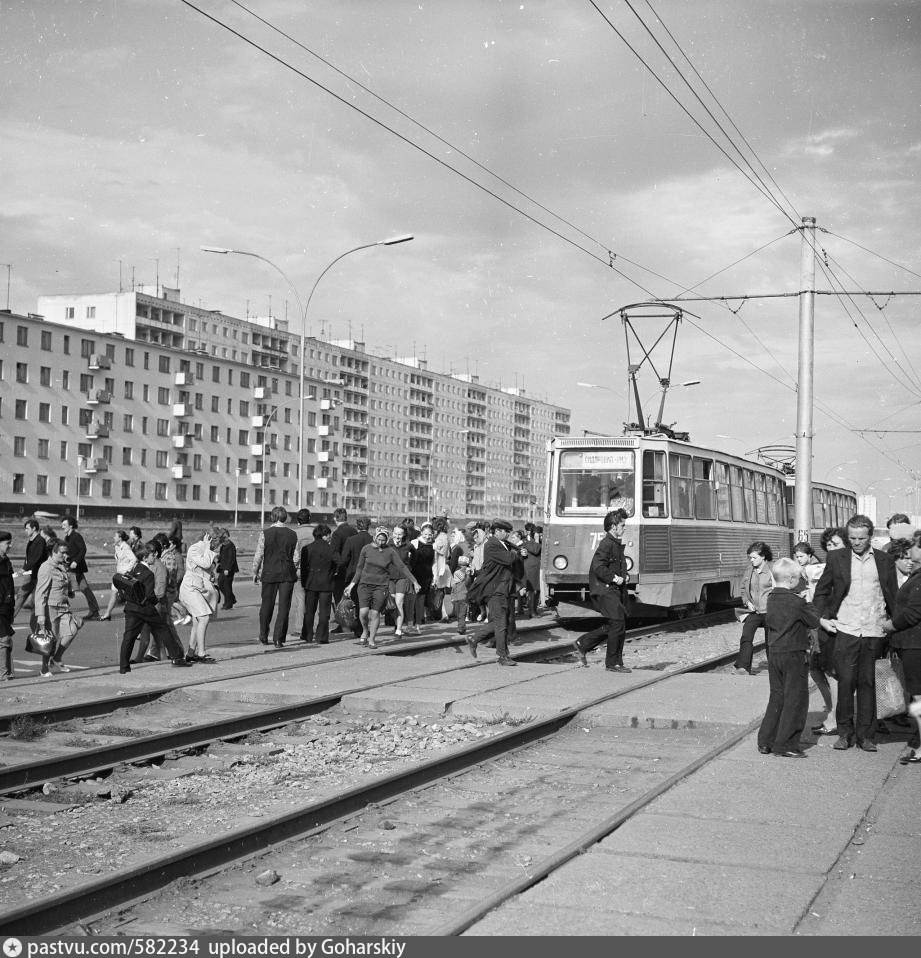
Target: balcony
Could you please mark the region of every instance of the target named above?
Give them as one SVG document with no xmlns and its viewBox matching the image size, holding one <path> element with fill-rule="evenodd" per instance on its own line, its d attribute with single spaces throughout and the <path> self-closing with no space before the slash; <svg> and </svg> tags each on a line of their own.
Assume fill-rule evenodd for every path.
<svg viewBox="0 0 921 958">
<path fill-rule="evenodd" d="M 258 401 L 267 401 L 271 396 L 271 390 L 269 387 L 259 386 L 260 387 L 255 387 L 253 391 L 254 399 Z"/>
<path fill-rule="evenodd" d="M 188 388 L 195 385 L 195 378 L 190 372 L 179 372 L 175 374 L 175 386 L 180 387 Z"/>
<path fill-rule="evenodd" d="M 330 410 L 333 408 L 333 404 L 332 400 L 328 399 L 321 399 L 320 404 L 320 410 Z"/>
<path fill-rule="evenodd" d="M 318 428 L 318 435 L 323 436 L 330 436 L 330 426 L 326 425 L 320 425 Z"/>
<path fill-rule="evenodd" d="M 171 437 L 172 446 L 177 449 L 186 449 L 191 448 L 193 437 L 191 434 L 179 434 Z"/>
<path fill-rule="evenodd" d="M 181 418 L 187 418 L 193 416 L 193 407 L 191 403 L 179 402 L 181 403 L 174 403 L 172 407 L 174 417 Z"/>
<path fill-rule="evenodd" d="M 109 438 L 110 434 L 110 430 L 107 426 L 96 423 L 89 423 L 86 428 L 86 439 L 89 441 L 102 438 Z"/>
<path fill-rule="evenodd" d="M 88 358 L 88 367 L 90 370 L 111 369 L 111 361 L 106 355 L 92 354 Z"/>
<path fill-rule="evenodd" d="M 88 459 L 83 470 L 85 474 L 94 474 L 98 472 L 104 472 L 108 471 L 108 462 L 103 458 Z"/>
<path fill-rule="evenodd" d="M 327 489 L 329 481 L 327 477 L 321 477 L 316 480 L 317 487 L 320 489 Z"/>
<path fill-rule="evenodd" d="M 191 468 L 187 465 L 174 465 L 171 469 L 172 476 L 174 480 L 181 480 L 191 478 L 192 472 Z"/>
<path fill-rule="evenodd" d="M 250 444 L 250 453 L 252 456 L 261 457 L 265 454 L 265 445 L 261 443 Z"/>
<path fill-rule="evenodd" d="M 251 486 L 261 486 L 262 482 L 262 472 L 249 473 L 249 481 Z"/>
<path fill-rule="evenodd" d="M 265 427 L 267 417 L 259 415 L 251 417 L 251 424 L 252 428 L 260 429 Z"/>
<path fill-rule="evenodd" d="M 103 404 L 110 404 L 112 399 L 111 393 L 103 390 L 90 390 L 85 395 L 85 401 L 87 405 L 92 406 Z"/>
<path fill-rule="evenodd" d="M 330 459 L 330 455 L 328 451 L 320 451 L 317 455 L 317 460 L 320 462 L 328 462 Z"/>
</svg>

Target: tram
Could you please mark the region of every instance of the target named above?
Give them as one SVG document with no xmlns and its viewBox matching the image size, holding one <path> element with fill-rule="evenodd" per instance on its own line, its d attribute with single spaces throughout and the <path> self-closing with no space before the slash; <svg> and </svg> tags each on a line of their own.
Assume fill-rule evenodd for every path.
<svg viewBox="0 0 921 958">
<path fill-rule="evenodd" d="M 777 468 L 696 444 L 673 435 L 655 433 L 618 437 L 554 438 L 548 442 L 548 466 L 545 496 L 542 565 L 546 602 L 562 615 L 583 614 L 589 609 L 588 570 L 594 551 L 603 536 L 602 520 L 609 510 L 623 507 L 629 515 L 623 539 L 629 570 L 628 616 L 659 616 L 703 610 L 712 605 L 731 604 L 739 597 L 748 546 L 758 540 L 768 543 L 777 558 L 792 551 L 793 505 L 792 477 Z M 813 545 L 825 527 L 843 525 L 856 511 L 856 494 L 846 489 L 820 483 L 813 483 Z"/>
</svg>

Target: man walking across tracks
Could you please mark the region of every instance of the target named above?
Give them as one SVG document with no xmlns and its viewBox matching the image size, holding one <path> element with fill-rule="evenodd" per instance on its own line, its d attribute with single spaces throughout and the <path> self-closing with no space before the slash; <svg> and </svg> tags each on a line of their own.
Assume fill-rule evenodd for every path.
<svg viewBox="0 0 921 958">
<path fill-rule="evenodd" d="M 586 654 L 607 638 L 605 666 L 608 671 L 627 673 L 633 671 L 624 665 L 623 654 L 626 632 L 626 620 L 623 598 L 628 576 L 623 544 L 621 540 L 628 515 L 624 509 L 614 509 L 606 515 L 604 521 L 604 536 L 593 555 L 589 572 L 590 601 L 607 621 L 605 625 L 585 635 L 574 643 L 574 649 L 581 666 L 587 667 Z"/>
<path fill-rule="evenodd" d="M 77 531 L 78 523 L 74 517 L 68 515 L 63 517 L 61 527 L 63 531 L 69 559 L 68 571 L 71 576 L 74 588 L 78 589 L 83 593 L 88 605 L 89 614 L 85 617 L 84 621 L 98 620 L 100 617 L 99 604 L 87 580 L 86 547 L 84 539 Z"/>
<path fill-rule="evenodd" d="M 490 525 L 491 534 L 484 544 L 482 568 L 477 578 L 478 601 L 486 601 L 489 612 L 490 631 L 494 631 L 498 663 L 504 666 L 517 666 L 517 662 L 509 656 L 507 642 L 508 632 L 514 632 L 514 604 L 512 598 L 515 587 L 514 572 L 517 556 L 515 551 L 509 548 L 506 540 L 513 528 L 509 522 L 496 519 Z M 487 636 L 483 635 L 475 638 L 468 637 L 466 641 L 471 655 L 477 657 L 476 649 L 478 642 Z"/>
<path fill-rule="evenodd" d="M 874 529 L 871 519 L 862 515 L 854 515 L 846 525 L 849 548 L 827 552 L 825 569 L 816 587 L 813 602 L 820 615 L 828 620 L 835 633 L 833 660 L 837 674 L 838 694 L 836 717 L 839 736 L 833 747 L 843 751 L 854 744 L 855 730 L 857 745 L 865 751 L 876 752 L 876 718 L 875 661 L 894 609 L 897 591 L 895 563 L 890 554 L 870 547 Z"/>
</svg>

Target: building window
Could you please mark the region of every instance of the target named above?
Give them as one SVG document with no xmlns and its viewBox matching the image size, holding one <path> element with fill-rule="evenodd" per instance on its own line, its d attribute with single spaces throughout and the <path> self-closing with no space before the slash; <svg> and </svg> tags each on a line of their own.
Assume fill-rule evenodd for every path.
<svg viewBox="0 0 921 958">
<path fill-rule="evenodd" d="M 40 385 L 44 387 L 51 387 L 51 371 L 50 367 L 40 366 Z"/>
<path fill-rule="evenodd" d="M 167 483 L 155 483 L 155 500 L 167 500 Z"/>
<path fill-rule="evenodd" d="M 170 401 L 170 391 L 168 387 L 158 387 L 158 403 L 162 405 L 169 405 Z"/>
<path fill-rule="evenodd" d="M 16 381 L 23 384 L 28 383 L 28 363 L 16 363 Z"/>
<path fill-rule="evenodd" d="M 150 367 L 150 354 L 145 351 L 144 353 L 143 368 L 148 371 Z"/>
<path fill-rule="evenodd" d="M 147 485 L 146 481 L 140 481 L 140 495 L 139 497 L 142 502 L 146 497 L 146 485 Z"/>
<path fill-rule="evenodd" d="M 209 486 L 209 503 L 218 503 L 218 496 L 217 487 L 212 485 L 213 486 Z"/>
<path fill-rule="evenodd" d="M 196 393 L 195 396 L 194 406 L 197 411 L 203 411 L 203 394 L 199 393 Z"/>
<path fill-rule="evenodd" d="M 93 389 L 94 379 L 91 374 L 81 373 L 80 376 L 80 392 L 87 393 Z"/>
<path fill-rule="evenodd" d="M 13 494 L 24 494 L 24 474 L 13 474 Z"/>
<path fill-rule="evenodd" d="M 123 447 L 122 464 L 128 466 L 132 465 L 132 449 L 129 447 Z"/>
<path fill-rule="evenodd" d="M 133 432 L 133 414 L 123 414 L 123 430 L 129 433 Z"/>
<path fill-rule="evenodd" d="M 134 348 L 125 348 L 125 365 L 128 367 L 134 367 Z"/>
<path fill-rule="evenodd" d="M 69 390 L 69 382 L 70 374 L 69 370 L 62 370 L 62 390 Z"/>
<path fill-rule="evenodd" d="M 75 319 L 75 307 L 71 306 L 67 306 L 69 307 L 65 307 L 65 319 Z"/>
<path fill-rule="evenodd" d="M 67 426 L 69 423 L 69 406 L 61 406 L 61 421 L 62 425 Z"/>
<path fill-rule="evenodd" d="M 129 381 L 124 382 L 124 399 L 133 399 L 133 382 Z"/>
<path fill-rule="evenodd" d="M 141 450 L 141 460 L 140 464 L 142 468 L 147 466 L 147 454 L 148 450 L 145 448 Z"/>
<path fill-rule="evenodd" d="M 121 499 L 127 499 L 131 498 L 131 481 L 123 480 L 121 483 Z"/>
<path fill-rule="evenodd" d="M 166 468 L 168 465 L 168 452 L 166 451 L 160 450 L 156 452 L 156 468 Z"/>
<path fill-rule="evenodd" d="M 38 444 L 37 459 L 49 459 L 49 447 L 50 441 L 47 439 L 39 439 Z"/>
<path fill-rule="evenodd" d="M 41 331 L 40 338 L 41 336 L 41 349 L 44 351 L 51 351 L 52 347 L 52 335 L 50 331 Z"/>
<path fill-rule="evenodd" d="M 27 419 L 27 401 L 20 399 L 15 400 L 14 414 L 14 418 L 18 420 L 23 420 Z"/>
<path fill-rule="evenodd" d="M 201 497 L 201 489 L 200 485 L 192 485 L 192 501 L 200 501 Z"/>
<path fill-rule="evenodd" d="M 91 483 L 91 479 L 87 477 L 81 477 L 78 484 L 80 497 L 90 497 L 92 488 Z"/>
<path fill-rule="evenodd" d="M 169 420 L 163 419 L 157 419 L 157 436 L 167 437 L 169 434 Z"/>
<path fill-rule="evenodd" d="M 240 387 L 249 389 L 250 384 L 250 374 L 245 371 L 241 371 L 240 376 Z"/>
<path fill-rule="evenodd" d="M 63 335 L 63 352 L 66 356 L 70 354 L 70 335 Z"/>
<path fill-rule="evenodd" d="M 81 339 L 81 356 L 86 359 L 95 353 L 95 341 L 87 339 Z"/>
<path fill-rule="evenodd" d="M 106 344 L 105 349 L 105 354 L 108 359 L 114 362 L 115 360 L 115 344 Z"/>
<path fill-rule="evenodd" d="M 39 403 L 39 421 L 45 423 L 50 423 L 50 403 Z"/>
<path fill-rule="evenodd" d="M 60 459 L 65 462 L 68 458 L 68 441 L 60 441 Z"/>
<path fill-rule="evenodd" d="M 147 436 L 148 432 L 148 417 L 144 416 L 146 417 L 142 417 L 142 434 Z"/>
<path fill-rule="evenodd" d="M 211 413 L 219 413 L 219 396 L 212 396 L 211 401 Z"/>
<path fill-rule="evenodd" d="M 86 306 L 86 319 L 94 319 L 96 316 L 96 306 Z"/>
<path fill-rule="evenodd" d="M 14 456 L 19 457 L 25 457 L 25 448 L 26 438 L 22 436 L 15 436 L 14 439 L 13 448 Z"/>
<path fill-rule="evenodd" d="M 162 373 L 170 374 L 170 357 L 161 355 L 158 360 L 159 366 L 159 371 Z"/>
<path fill-rule="evenodd" d="M 102 479 L 102 497 L 107 498 L 111 497 L 112 480 L 107 478 Z"/>
<path fill-rule="evenodd" d="M 17 345 L 23 347 L 28 347 L 28 327 L 18 326 L 17 329 Z"/>
<path fill-rule="evenodd" d="M 150 388 L 148 384 L 144 384 L 142 387 L 142 398 L 145 403 L 150 401 Z"/>
<path fill-rule="evenodd" d="M 248 430 L 240 430 L 239 432 L 238 441 L 240 445 L 247 445 L 249 441 L 249 437 Z"/>
<path fill-rule="evenodd" d="M 220 382 L 220 366 L 212 366 L 212 378 L 213 382 L 218 383 Z"/>
<path fill-rule="evenodd" d="M 61 476 L 63 477 L 59 477 L 59 487 L 58 494 L 63 497 L 67 495 L 67 481 L 66 477 Z"/>
<path fill-rule="evenodd" d="M 249 408 L 249 402 L 245 400 L 240 400 L 239 405 L 239 413 L 241 417 L 247 417 L 250 415 Z"/>
<path fill-rule="evenodd" d="M 219 426 L 210 426 L 210 440 L 213 442 L 219 442 Z"/>
</svg>

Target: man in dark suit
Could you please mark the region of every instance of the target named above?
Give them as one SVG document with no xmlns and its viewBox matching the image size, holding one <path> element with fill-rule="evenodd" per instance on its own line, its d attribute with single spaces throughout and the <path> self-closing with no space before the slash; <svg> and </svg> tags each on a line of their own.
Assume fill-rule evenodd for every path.
<svg viewBox="0 0 921 958">
<path fill-rule="evenodd" d="M 585 635 L 574 643 L 574 649 L 581 665 L 587 667 L 586 654 L 607 639 L 605 666 L 608 671 L 627 673 L 633 671 L 624 665 L 623 654 L 626 632 L 626 618 L 623 599 L 628 578 L 628 572 L 621 540 L 628 515 L 624 509 L 614 509 L 605 516 L 603 529 L 605 533 L 594 554 L 589 569 L 589 588 L 592 603 L 606 620 L 605 625 Z"/>
<path fill-rule="evenodd" d="M 331 530 L 327 525 L 320 523 L 313 528 L 313 543 L 302 546 L 299 563 L 300 581 L 304 590 L 304 602 L 305 612 L 301 623 L 294 622 L 294 627 L 301 626 L 301 639 L 307 643 L 328 644 L 329 625 L 336 566 L 330 544 Z M 314 622 L 318 615 L 315 629 Z"/>
<path fill-rule="evenodd" d="M 835 631 L 833 659 L 838 681 L 838 698 L 836 716 L 839 738 L 832 747 L 844 751 L 854 743 L 855 733 L 858 747 L 875 753 L 876 720 L 875 661 L 891 624 L 897 590 L 895 562 L 888 553 L 870 547 L 874 529 L 871 519 L 862 515 L 856 515 L 849 520 L 846 529 L 849 547 L 827 553 L 825 569 L 816 587 L 813 602 L 821 617 L 831 620 Z"/>
<path fill-rule="evenodd" d="M 233 582 L 235 575 L 239 570 L 236 547 L 227 530 L 223 528 L 220 532 L 220 544 L 218 554 L 218 562 L 217 566 L 218 574 L 217 586 L 223 598 L 222 609 L 229 610 L 233 608 L 237 600 L 233 590 Z"/>
<path fill-rule="evenodd" d="M 507 636 L 515 631 L 513 594 L 515 590 L 514 570 L 518 557 L 516 552 L 510 548 L 507 541 L 513 527 L 507 521 L 495 519 L 490 526 L 491 534 L 484 544 L 482 567 L 477 576 L 481 598 L 487 604 L 490 624 L 488 632 L 494 635 L 499 664 L 505 666 L 517 666 L 517 662 L 508 655 Z M 475 638 L 468 637 L 466 641 L 472 657 L 477 658 L 476 648 L 478 643 L 487 637 L 485 632 Z"/>
<path fill-rule="evenodd" d="M 44 538 L 40 533 L 40 524 L 36 519 L 30 518 L 24 523 L 24 527 L 29 537 L 27 541 L 25 559 L 22 569 L 23 573 L 28 573 L 17 597 L 13 614 L 14 619 L 19 612 L 24 606 L 34 608 L 34 600 L 32 596 L 34 592 L 39 567 L 44 563 L 48 556 L 48 548 Z"/>
<path fill-rule="evenodd" d="M 67 548 L 69 559 L 68 571 L 71 576 L 72 587 L 80 590 L 84 594 L 90 611 L 83 621 L 99 620 L 100 615 L 98 602 L 87 580 L 86 547 L 85 542 L 81 535 L 77 532 L 78 522 L 73 516 L 65 515 L 62 520 L 61 526 Z"/>
<path fill-rule="evenodd" d="M 346 583 L 349 581 L 346 577 L 347 564 L 344 563 L 343 552 L 346 541 L 357 533 L 357 529 L 352 525 L 348 523 L 347 511 L 343 508 L 336 508 L 333 514 L 335 528 L 331 534 L 330 543 L 337 569 L 334 582 L 333 601 L 336 605 L 341 601 Z M 337 626 L 333 632 L 342 632 L 341 628 Z"/>
</svg>

